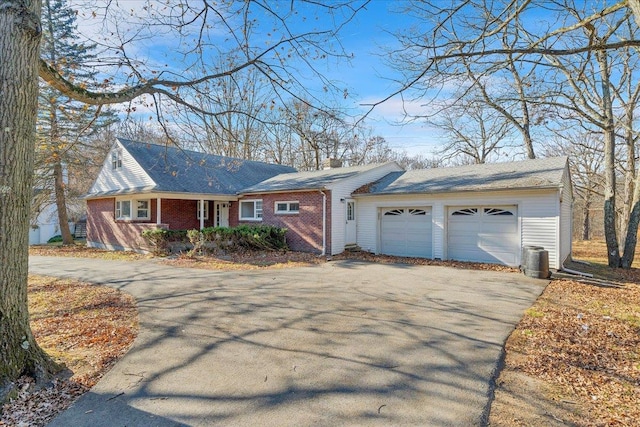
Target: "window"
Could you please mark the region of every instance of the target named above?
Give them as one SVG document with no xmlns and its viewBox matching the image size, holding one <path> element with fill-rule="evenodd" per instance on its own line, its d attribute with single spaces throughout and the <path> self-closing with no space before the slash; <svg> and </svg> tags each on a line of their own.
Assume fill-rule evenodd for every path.
<svg viewBox="0 0 640 427">
<path fill-rule="evenodd" d="M 122 168 L 122 151 L 118 149 L 116 149 L 112 151 L 111 156 L 112 170 L 118 170 Z"/>
<path fill-rule="evenodd" d="M 295 214 L 299 213 L 299 201 L 280 201 L 275 203 L 275 214 Z"/>
<path fill-rule="evenodd" d="M 427 212 L 423 209 L 409 209 L 409 213 L 410 215 L 419 216 L 426 216 Z"/>
<path fill-rule="evenodd" d="M 150 218 L 149 211 L 149 200 L 137 200 L 136 203 L 136 219 L 148 219 Z"/>
<path fill-rule="evenodd" d="M 263 211 L 262 206 L 262 200 L 245 200 L 240 202 L 240 220 L 261 220 Z"/>
<path fill-rule="evenodd" d="M 403 215 L 404 213 L 404 209 L 391 209 L 393 210 L 389 210 L 384 213 L 385 216 L 394 216 Z"/>
<path fill-rule="evenodd" d="M 120 200 L 116 201 L 116 206 L 115 213 L 116 219 L 131 219 L 131 201 L 129 200 Z"/>
<path fill-rule="evenodd" d="M 118 220 L 146 220 L 150 219 L 150 200 L 138 200 L 122 199 L 120 200 L 116 200 L 115 205 L 115 218 Z"/>
<path fill-rule="evenodd" d="M 498 208 L 485 208 L 484 211 L 485 215 L 496 216 L 514 216 L 513 212 L 504 209 Z"/>
<path fill-rule="evenodd" d="M 478 209 L 476 208 L 464 208 L 455 211 L 450 215 L 457 216 L 472 216 L 478 213 Z"/>
<path fill-rule="evenodd" d="M 202 219 L 208 220 L 209 218 L 209 201 L 204 201 L 204 218 Z M 200 220 L 201 205 L 201 201 L 197 200 L 197 219 Z"/>
<path fill-rule="evenodd" d="M 355 202 L 353 201 L 348 201 L 347 204 L 347 221 L 351 221 L 355 220 Z"/>
</svg>

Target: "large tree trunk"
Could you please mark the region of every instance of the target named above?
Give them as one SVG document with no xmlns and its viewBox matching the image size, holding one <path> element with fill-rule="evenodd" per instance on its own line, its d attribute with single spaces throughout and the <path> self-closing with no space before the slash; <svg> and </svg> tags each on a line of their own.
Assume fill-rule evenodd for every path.
<svg viewBox="0 0 640 427">
<path fill-rule="evenodd" d="M 56 206 L 61 234 L 63 241 L 63 245 L 74 245 L 74 239 L 70 231 L 66 202 L 64 175 L 63 167 L 58 157 L 55 161 L 53 169 Z"/>
<path fill-rule="evenodd" d="M 586 241 L 590 239 L 590 219 L 591 197 L 591 193 L 587 191 L 586 196 L 584 202 L 583 212 L 582 231 L 582 241 Z"/>
<path fill-rule="evenodd" d="M 29 211 L 32 195 L 32 173 L 35 144 L 35 128 L 37 109 L 39 44 L 41 32 L 40 23 L 40 1 L 36 0 L 0 1 L 0 402 L 13 390 L 13 381 L 23 374 L 29 374 L 39 379 L 46 377 L 54 369 L 54 364 L 35 342 L 30 328 L 27 301 Z"/>
<path fill-rule="evenodd" d="M 634 260 L 637 241 L 638 228 L 640 223 L 640 181 L 640 175 L 637 176 L 634 188 L 631 212 L 630 211 L 626 232 L 625 242 L 623 250 L 623 255 L 620 263 L 621 267 L 627 269 L 631 268 Z"/>
<path fill-rule="evenodd" d="M 604 194 L 604 230 L 608 254 L 608 266 L 615 268 L 620 267 L 620 255 L 616 224 L 616 191 L 615 150 L 615 131 L 611 92 L 609 87 L 610 75 L 607 52 L 600 51 L 596 51 L 595 55 L 597 60 L 601 77 L 602 101 L 602 107 L 604 118 L 603 132 L 604 134 L 604 173 L 605 177 Z"/>
</svg>

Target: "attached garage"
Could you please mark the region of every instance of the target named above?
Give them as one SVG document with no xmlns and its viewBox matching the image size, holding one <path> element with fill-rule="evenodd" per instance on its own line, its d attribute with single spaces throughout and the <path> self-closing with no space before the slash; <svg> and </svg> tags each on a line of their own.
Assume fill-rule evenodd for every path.
<svg viewBox="0 0 640 427">
<path fill-rule="evenodd" d="M 430 207 L 403 207 L 401 208 L 382 208 L 380 214 L 380 235 L 381 253 L 391 255 L 432 258 L 432 216 Z"/>
<path fill-rule="evenodd" d="M 519 261 L 520 245 L 518 226 L 517 206 L 484 206 L 448 207 L 447 238 L 447 258 L 458 260 L 479 262 L 498 263 L 509 265 L 517 265 Z"/>
<path fill-rule="evenodd" d="M 571 230 L 572 188 L 567 157 L 558 157 L 501 163 L 392 172 L 375 182 L 362 186 L 351 195 L 357 201 L 357 244 L 363 250 L 375 253 L 422 257 L 436 259 L 496 263 L 516 267 L 520 264 L 522 247 L 529 245 L 542 246 L 548 251 L 550 268 L 559 270 L 571 254 Z M 412 216 L 412 209 L 425 209 L 424 215 Z"/>
</svg>

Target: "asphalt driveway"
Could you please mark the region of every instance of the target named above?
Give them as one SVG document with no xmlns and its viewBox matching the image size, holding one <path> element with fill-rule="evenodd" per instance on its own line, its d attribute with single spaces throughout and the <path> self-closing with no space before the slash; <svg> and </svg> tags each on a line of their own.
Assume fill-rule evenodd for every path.
<svg viewBox="0 0 640 427">
<path fill-rule="evenodd" d="M 540 294 L 547 282 L 527 278 L 520 274 L 462 270 L 427 266 L 387 265 L 342 261 L 306 268 L 237 272 L 218 272 L 167 267 L 152 261 L 125 262 L 31 256 L 30 272 L 105 284 L 128 292 L 136 298 L 140 313 L 140 333 L 131 350 L 94 388 L 49 425 L 54 426 L 194 426 L 423 425 L 438 426 L 483 425 L 489 406 L 490 384 L 502 353 L 503 343 L 524 312 Z"/>
</svg>

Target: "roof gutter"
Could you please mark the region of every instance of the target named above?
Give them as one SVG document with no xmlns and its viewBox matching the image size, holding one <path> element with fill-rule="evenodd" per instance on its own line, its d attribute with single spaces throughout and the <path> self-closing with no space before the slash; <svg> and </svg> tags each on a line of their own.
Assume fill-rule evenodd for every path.
<svg viewBox="0 0 640 427">
<path fill-rule="evenodd" d="M 87 194 L 81 197 L 86 200 L 132 196 L 140 195 L 149 198 L 155 198 L 159 197 L 164 198 L 172 198 L 184 200 L 200 200 L 204 198 L 206 200 L 214 200 L 237 201 L 239 197 L 234 194 L 217 194 L 182 192 L 160 191 L 151 189 L 149 190 L 144 189 L 140 190 L 130 190 Z"/>
<path fill-rule="evenodd" d="M 351 196 L 354 197 L 392 196 L 420 195 L 431 194 L 471 193 L 503 191 L 521 191 L 544 190 L 556 189 L 560 188 L 560 185 L 546 185 L 543 186 L 511 188 L 481 189 L 470 189 L 458 190 L 454 189 L 448 190 L 437 190 L 435 191 L 427 189 L 423 191 L 418 191 L 406 192 L 402 191 L 388 192 L 362 193 L 352 193 Z"/>
<path fill-rule="evenodd" d="M 316 187 L 312 188 L 304 188 L 292 189 L 270 190 L 266 189 L 261 191 L 241 192 L 236 194 L 240 197 L 247 196 L 251 196 L 265 194 L 273 194 L 292 193 L 309 192 L 318 191 L 322 192 L 322 191 L 326 190 L 326 187 Z"/>
</svg>

